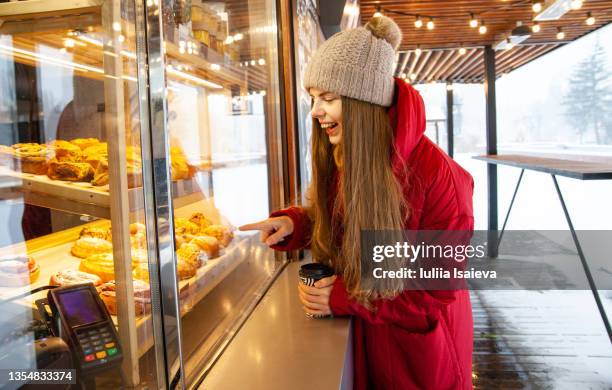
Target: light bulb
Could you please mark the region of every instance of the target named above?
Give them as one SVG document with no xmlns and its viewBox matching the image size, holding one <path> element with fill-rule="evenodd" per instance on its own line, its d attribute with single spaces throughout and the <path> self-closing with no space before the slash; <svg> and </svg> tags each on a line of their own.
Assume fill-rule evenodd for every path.
<svg viewBox="0 0 612 390">
<path fill-rule="evenodd" d="M 542 6 L 541 2 L 537 1 L 535 1 L 534 3 L 533 1 L 532 8 L 533 12 L 540 12 L 542 10 Z"/>
<path fill-rule="evenodd" d="M 415 51 L 415 55 L 418 56 L 420 56 L 422 52 L 422 50 L 421 49 L 417 47 Z"/>
<path fill-rule="evenodd" d="M 478 23 L 477 19 L 474 18 L 474 14 L 470 14 L 470 18 L 469 25 L 471 28 L 475 28 L 478 27 Z"/>
<path fill-rule="evenodd" d="M 540 32 L 541 29 L 539 24 L 538 23 L 534 23 L 533 27 L 532 25 L 532 30 L 535 34 L 536 33 Z"/>
<path fill-rule="evenodd" d="M 485 34 L 487 32 L 487 28 L 484 23 L 485 22 L 481 22 L 481 24 L 479 28 L 479 33 L 481 34 Z"/>
<path fill-rule="evenodd" d="M 433 19 L 430 19 L 427 23 L 427 29 L 431 30 L 434 29 L 435 25 L 434 24 Z"/>
<path fill-rule="evenodd" d="M 423 23 L 419 16 L 417 16 L 415 21 L 414 24 L 416 28 L 421 28 L 423 24 Z"/>
<path fill-rule="evenodd" d="M 459 50 L 459 55 L 463 55 L 466 54 L 466 49 L 463 47 L 462 46 Z"/>
<path fill-rule="evenodd" d="M 577 10 L 581 8 L 583 4 L 583 1 L 581 0 L 571 0 L 570 4 L 570 8 L 573 10 Z"/>
<path fill-rule="evenodd" d="M 595 21 L 595 19 L 589 11 L 588 16 L 585 22 L 586 22 L 586 24 L 590 26 L 594 25 Z"/>
<path fill-rule="evenodd" d="M 565 38 L 565 33 L 559 28 L 558 27 L 558 32 L 556 36 L 558 40 L 561 40 Z"/>
</svg>

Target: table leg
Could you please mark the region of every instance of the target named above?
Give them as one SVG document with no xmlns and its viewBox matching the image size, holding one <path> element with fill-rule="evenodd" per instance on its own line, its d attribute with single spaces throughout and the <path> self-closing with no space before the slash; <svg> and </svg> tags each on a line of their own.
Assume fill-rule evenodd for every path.
<svg viewBox="0 0 612 390">
<path fill-rule="evenodd" d="M 592 292 L 609 337 L 612 344 L 612 329 L 605 310 L 602 303 L 596 286 L 580 244 L 565 203 L 563 198 L 555 174 L 551 175 L 565 215 L 568 224 L 579 256 L 587 278 L 590 288 Z"/>
<path fill-rule="evenodd" d="M 515 189 L 506 215 L 500 235 L 497 242 L 497 248 L 496 253 L 499 253 L 499 248 L 509 217 L 512 208 L 520 185 L 521 183 L 524 172 L 524 169 L 522 169 L 518 180 Z"/>
</svg>

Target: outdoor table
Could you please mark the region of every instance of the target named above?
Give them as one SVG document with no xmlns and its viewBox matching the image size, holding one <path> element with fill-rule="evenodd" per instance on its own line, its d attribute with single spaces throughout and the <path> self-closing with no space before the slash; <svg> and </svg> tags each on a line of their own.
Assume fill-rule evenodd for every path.
<svg viewBox="0 0 612 390">
<path fill-rule="evenodd" d="M 531 170 L 550 174 L 563 209 L 575 245 L 592 292 L 609 337 L 612 343 L 612 329 L 587 262 L 586 258 L 583 252 L 561 192 L 556 176 L 563 176 L 581 180 L 612 180 L 612 159 L 589 156 L 569 156 L 553 155 L 549 156 L 515 155 L 509 154 L 507 155 L 489 155 L 473 156 L 474 159 L 481 160 L 491 164 L 506 165 L 520 168 L 521 172 L 516 185 L 504 222 L 497 245 L 500 243 L 525 170 Z"/>
</svg>

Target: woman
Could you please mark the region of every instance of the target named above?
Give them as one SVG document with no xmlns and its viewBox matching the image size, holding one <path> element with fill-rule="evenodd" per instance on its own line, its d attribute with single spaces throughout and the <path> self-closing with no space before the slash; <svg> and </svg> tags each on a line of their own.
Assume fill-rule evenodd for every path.
<svg viewBox="0 0 612 390">
<path fill-rule="evenodd" d="M 334 268 L 337 275 L 318 281 L 313 288 L 299 283 L 299 296 L 307 313 L 340 316 L 353 316 L 355 389 L 472 389 L 471 364 L 473 323 L 469 296 L 466 290 L 446 291 L 403 290 L 390 283 L 384 291 L 360 289 L 360 230 L 473 230 L 472 194 L 473 182 L 472 177 L 426 137 L 424 104 L 418 92 L 405 82 L 392 76 L 395 53 L 401 39 L 400 28 L 390 19 L 383 16 L 374 19 L 366 26 L 338 33 L 321 45 L 306 68 L 304 86 L 313 98 L 312 114 L 313 120 L 312 149 L 313 179 L 307 208 L 293 207 L 275 212 L 267 220 L 243 226 L 241 230 L 262 230 L 262 241 L 277 250 L 293 250 L 310 246 L 315 261 L 326 262 Z"/>
</svg>

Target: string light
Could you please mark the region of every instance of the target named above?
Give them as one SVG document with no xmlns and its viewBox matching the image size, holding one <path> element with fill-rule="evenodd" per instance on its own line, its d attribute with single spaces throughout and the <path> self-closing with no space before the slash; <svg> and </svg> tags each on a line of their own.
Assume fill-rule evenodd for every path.
<svg viewBox="0 0 612 390">
<path fill-rule="evenodd" d="M 558 40 L 561 40 L 565 38 L 565 34 L 559 26 L 557 29 L 557 31 L 558 31 L 556 36 Z"/>
<path fill-rule="evenodd" d="M 583 1 L 581 0 L 571 0 L 570 4 L 570 8 L 573 10 L 577 10 L 581 8 L 583 4 Z"/>
<path fill-rule="evenodd" d="M 590 26 L 594 25 L 595 21 L 595 19 L 592 15 L 591 12 L 588 12 L 587 15 L 586 24 Z"/>
<path fill-rule="evenodd" d="M 427 22 L 427 29 L 431 30 L 434 29 L 435 25 L 434 24 L 433 18 L 429 18 L 431 19 Z"/>
<path fill-rule="evenodd" d="M 535 22 L 532 27 L 532 31 L 535 33 L 541 32 L 540 31 L 541 29 L 539 23 Z"/>
<path fill-rule="evenodd" d="M 472 28 L 474 28 L 478 27 L 478 22 L 476 18 L 475 18 L 473 13 L 470 13 L 470 17 L 469 26 Z"/>
<path fill-rule="evenodd" d="M 415 80 L 417 76 L 416 73 L 412 73 L 410 76 L 411 81 L 414 81 Z"/>
<path fill-rule="evenodd" d="M 466 49 L 465 47 L 461 47 L 459 50 L 459 55 L 463 55 L 466 54 Z"/>
<path fill-rule="evenodd" d="M 485 34 L 487 31 L 487 27 L 485 26 L 485 22 L 483 21 L 481 21 L 479 29 L 479 33 L 481 34 Z"/>
<path fill-rule="evenodd" d="M 421 55 L 422 53 L 422 51 L 418 45 L 417 48 L 415 50 L 415 54 L 417 57 Z"/>
<path fill-rule="evenodd" d="M 382 14 L 382 9 L 379 7 L 377 7 L 377 11 L 375 12 L 373 16 L 375 18 L 380 17 L 384 14 Z"/>
<path fill-rule="evenodd" d="M 421 20 L 420 16 L 417 15 L 414 24 L 416 28 L 421 28 L 423 24 L 422 20 Z"/>
<path fill-rule="evenodd" d="M 542 5 L 540 1 L 534 1 L 532 4 L 532 10 L 537 13 L 541 11 L 542 9 Z"/>
</svg>

